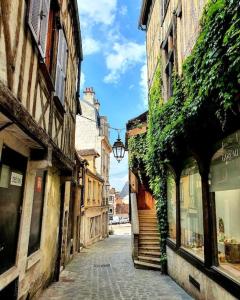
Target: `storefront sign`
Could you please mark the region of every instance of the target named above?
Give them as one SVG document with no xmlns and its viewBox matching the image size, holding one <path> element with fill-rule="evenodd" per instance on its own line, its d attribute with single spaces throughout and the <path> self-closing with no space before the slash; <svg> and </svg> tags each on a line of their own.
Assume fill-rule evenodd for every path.
<svg viewBox="0 0 240 300">
<path fill-rule="evenodd" d="M 22 186 L 23 175 L 21 174 L 17 174 L 19 173 L 12 172 L 11 175 L 11 179 L 10 184 L 16 186 Z"/>
<path fill-rule="evenodd" d="M 238 148 L 236 149 L 232 149 L 228 151 L 223 155 L 222 156 L 222 161 L 225 162 L 229 161 L 237 157 L 239 157 L 239 150 Z"/>
</svg>

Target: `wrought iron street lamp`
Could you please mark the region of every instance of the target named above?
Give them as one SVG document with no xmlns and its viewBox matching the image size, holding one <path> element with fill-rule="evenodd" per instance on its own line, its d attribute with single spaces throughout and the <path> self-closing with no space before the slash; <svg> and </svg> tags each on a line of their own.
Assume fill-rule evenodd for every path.
<svg viewBox="0 0 240 300">
<path fill-rule="evenodd" d="M 113 145 L 112 149 L 114 157 L 117 159 L 118 163 L 120 163 L 120 162 L 124 157 L 125 151 L 125 147 L 122 141 L 121 141 L 119 132 L 118 131 L 118 136 L 117 140 Z"/>
</svg>

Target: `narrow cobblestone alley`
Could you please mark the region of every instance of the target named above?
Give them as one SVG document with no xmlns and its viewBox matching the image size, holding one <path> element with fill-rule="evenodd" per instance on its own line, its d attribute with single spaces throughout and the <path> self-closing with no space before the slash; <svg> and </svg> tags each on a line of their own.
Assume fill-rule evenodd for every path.
<svg viewBox="0 0 240 300">
<path fill-rule="evenodd" d="M 172 280 L 167 276 L 163 276 L 157 271 L 142 270 L 134 268 L 131 257 L 131 238 L 124 228 L 121 232 L 95 244 L 77 255 L 61 274 L 60 281 L 51 285 L 44 293 L 40 299 L 43 300 L 73 300 L 82 299 L 86 300 L 90 299 L 107 300 L 132 299 L 139 300 L 141 299 L 148 300 L 160 299 L 165 300 L 192 299 Z"/>
</svg>

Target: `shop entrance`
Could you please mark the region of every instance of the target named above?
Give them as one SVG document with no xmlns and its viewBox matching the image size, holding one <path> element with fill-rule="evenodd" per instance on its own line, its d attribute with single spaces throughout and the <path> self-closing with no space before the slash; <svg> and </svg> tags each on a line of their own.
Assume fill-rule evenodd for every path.
<svg viewBox="0 0 240 300">
<path fill-rule="evenodd" d="M 20 218 L 21 212 L 24 185 L 25 171 L 26 173 L 27 158 L 21 155 L 15 151 L 4 145 L 2 149 L 2 152 L 0 164 L 0 274 L 7 270 L 15 264 L 16 255 L 18 239 Z"/>
</svg>

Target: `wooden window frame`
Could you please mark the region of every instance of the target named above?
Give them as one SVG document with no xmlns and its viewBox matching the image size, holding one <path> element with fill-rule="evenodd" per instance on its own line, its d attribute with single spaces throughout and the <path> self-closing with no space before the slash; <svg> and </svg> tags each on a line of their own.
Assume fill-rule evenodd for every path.
<svg viewBox="0 0 240 300">
<path fill-rule="evenodd" d="M 170 1 L 171 0 L 162 0 L 161 3 L 161 27 L 164 22 L 168 9 Z"/>
<path fill-rule="evenodd" d="M 63 26 L 58 32 L 58 36 L 57 55 L 56 59 L 55 80 L 55 92 L 54 99 L 57 106 L 57 107 L 61 109 L 64 114 L 64 110 L 66 86 L 67 76 L 68 56 L 68 49 L 69 49 L 66 36 L 66 32 Z M 63 51 L 65 51 L 66 57 L 59 57 Z M 65 46 L 60 44 L 62 41 L 64 45 L 65 44 L 66 48 L 65 50 L 59 47 L 63 46 L 61 47 Z M 60 77 L 62 76 L 63 77 L 65 74 L 64 79 Z M 64 85 L 60 84 L 64 82 Z M 63 61 L 64 59 L 64 65 L 63 63 L 62 65 Z M 63 89 L 60 91 L 61 87 Z M 62 91 L 62 96 L 61 94 Z"/>
<path fill-rule="evenodd" d="M 201 177 L 202 185 L 202 194 L 203 216 L 204 244 L 204 261 L 201 260 L 181 247 L 181 226 L 180 203 L 180 176 L 183 166 L 180 166 L 174 169 L 176 176 L 176 236 L 176 243 L 168 237 L 167 239 L 167 246 L 173 251 L 215 282 L 224 288 L 228 292 L 238 298 L 240 294 L 240 284 L 218 269 L 217 246 L 216 212 L 215 209 L 215 200 L 212 193 L 210 193 L 208 179 L 209 181 L 209 174 L 211 159 L 212 158 L 198 157 L 199 172 Z"/>
</svg>

